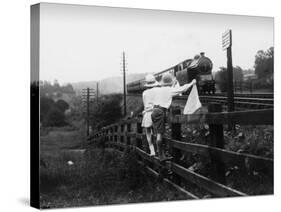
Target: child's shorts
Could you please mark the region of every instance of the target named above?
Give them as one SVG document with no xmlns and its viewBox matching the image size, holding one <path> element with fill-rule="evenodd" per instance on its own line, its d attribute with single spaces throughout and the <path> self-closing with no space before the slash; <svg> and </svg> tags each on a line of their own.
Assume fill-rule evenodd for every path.
<svg viewBox="0 0 281 212">
<path fill-rule="evenodd" d="M 166 112 L 166 108 L 165 108 L 158 106 L 154 106 L 153 111 L 151 115 L 152 123 L 153 123 L 153 127 L 156 133 L 161 133 L 162 135 L 165 131 Z"/>
</svg>

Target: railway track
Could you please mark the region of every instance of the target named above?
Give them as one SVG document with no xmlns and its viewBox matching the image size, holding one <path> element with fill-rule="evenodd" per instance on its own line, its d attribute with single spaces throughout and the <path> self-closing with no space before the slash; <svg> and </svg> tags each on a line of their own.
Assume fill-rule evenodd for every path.
<svg viewBox="0 0 281 212">
<path fill-rule="evenodd" d="M 235 108 L 238 109 L 269 109 L 274 107 L 274 101 L 273 94 L 271 93 L 259 93 L 255 94 L 235 94 L 234 99 Z M 200 95 L 200 100 L 203 104 L 212 103 L 219 103 L 226 106 L 227 104 L 227 98 L 226 94 L 213 94 L 209 95 Z M 182 101 L 186 101 L 188 96 L 184 95 L 175 97 L 174 96 L 175 100 Z M 127 94 L 130 96 L 141 96 L 141 94 Z"/>
<path fill-rule="evenodd" d="M 234 99 L 234 104 L 236 108 L 243 109 L 268 109 L 273 108 L 274 104 L 274 102 L 273 98 L 263 98 L 257 97 L 259 98 L 253 97 L 243 97 L 235 96 Z M 225 105 L 227 105 L 227 97 L 225 96 L 200 96 L 200 101 L 201 99 L 202 103 L 219 103 Z M 185 96 L 180 96 L 182 97 L 176 97 L 185 101 L 187 97 Z"/>
<path fill-rule="evenodd" d="M 273 93 L 234 93 L 234 96 L 237 97 L 252 98 L 269 98 L 273 99 L 274 96 Z M 213 94 L 203 95 L 202 93 L 202 96 L 221 96 L 226 97 L 227 95 L 227 93 L 215 93 L 217 94 Z"/>
</svg>

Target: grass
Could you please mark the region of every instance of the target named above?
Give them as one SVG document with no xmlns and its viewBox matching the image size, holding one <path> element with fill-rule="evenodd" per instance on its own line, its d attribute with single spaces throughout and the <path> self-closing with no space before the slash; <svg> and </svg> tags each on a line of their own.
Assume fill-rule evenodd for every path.
<svg viewBox="0 0 281 212">
<path fill-rule="evenodd" d="M 75 131 L 61 131 L 57 129 L 41 137 L 41 157 L 45 165 L 40 167 L 40 198 L 41 208 L 54 208 L 65 207 L 116 204 L 178 200 L 187 199 L 187 197 L 165 184 L 159 182 L 145 173 L 141 172 L 141 169 L 136 162 L 136 155 L 128 152 L 124 154 L 119 153 L 109 149 L 105 151 L 97 148 L 90 149 L 84 152 L 71 150 L 72 147 L 77 145 L 83 141 L 83 132 Z M 68 161 L 72 161 L 74 165 L 68 165 Z"/>
</svg>

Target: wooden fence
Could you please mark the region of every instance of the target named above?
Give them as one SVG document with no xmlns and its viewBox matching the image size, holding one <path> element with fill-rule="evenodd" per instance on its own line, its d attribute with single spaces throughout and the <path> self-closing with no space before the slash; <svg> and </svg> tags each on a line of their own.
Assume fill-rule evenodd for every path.
<svg viewBox="0 0 281 212">
<path fill-rule="evenodd" d="M 208 107 L 209 112 L 204 114 L 180 115 L 180 109 L 174 109 L 169 112 L 168 121 L 170 125 L 171 133 L 171 137 L 164 137 L 165 142 L 169 147 L 169 151 L 173 158 L 171 162 L 161 162 L 156 158 L 151 158 L 147 152 L 148 148 L 146 138 L 141 126 L 141 117 L 134 118 L 122 121 L 118 123 L 110 125 L 104 128 L 99 132 L 89 138 L 90 143 L 94 143 L 102 139 L 107 147 L 112 147 L 120 151 L 124 151 L 126 149 L 130 149 L 138 154 L 140 163 L 144 165 L 144 168 L 154 175 L 162 177 L 167 182 L 179 190 L 184 191 L 191 198 L 197 199 L 198 197 L 184 190 L 181 186 L 185 180 L 198 186 L 217 197 L 236 196 L 246 196 L 247 194 L 226 186 L 225 171 L 227 164 L 242 166 L 246 166 L 246 164 L 252 164 L 253 168 L 263 169 L 268 173 L 273 174 L 273 159 L 249 154 L 235 152 L 224 149 L 224 138 L 223 125 L 233 126 L 234 124 L 245 125 L 273 125 L 273 109 L 232 112 L 222 112 L 222 107 L 218 104 L 210 104 Z M 193 123 L 204 123 L 209 125 L 210 141 L 209 145 L 205 145 L 187 142 L 182 142 L 182 124 L 191 124 Z M 192 171 L 180 164 L 180 158 L 184 152 L 193 153 L 201 155 L 210 158 L 212 166 L 210 171 L 213 175 L 209 178 Z M 167 169 L 172 170 L 172 175 L 167 174 Z"/>
</svg>

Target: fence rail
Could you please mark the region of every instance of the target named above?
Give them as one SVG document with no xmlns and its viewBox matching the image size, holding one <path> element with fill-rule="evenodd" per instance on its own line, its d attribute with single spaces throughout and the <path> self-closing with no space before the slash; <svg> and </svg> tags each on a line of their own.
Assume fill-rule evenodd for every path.
<svg viewBox="0 0 281 212">
<path fill-rule="evenodd" d="M 134 118 L 121 121 L 103 128 L 102 130 L 89 138 L 91 144 L 101 140 L 105 143 L 107 147 L 112 147 L 122 152 L 128 148 L 134 151 L 138 154 L 141 163 L 145 165 L 145 169 L 156 176 L 162 176 L 168 182 L 176 188 L 196 199 L 196 196 L 191 194 L 180 186 L 183 179 L 192 183 L 215 195 L 223 197 L 228 196 L 246 196 L 247 194 L 236 190 L 225 185 L 226 181 L 225 176 L 225 167 L 229 164 L 243 166 L 249 162 L 260 169 L 266 170 L 269 174 L 273 174 L 273 159 L 245 153 L 240 153 L 231 151 L 224 149 L 223 125 L 231 125 L 235 124 L 244 125 L 273 125 L 273 109 L 253 110 L 249 111 L 229 112 L 223 112 L 220 104 L 210 104 L 208 108 L 210 113 L 187 115 L 179 115 L 181 110 L 177 109 L 171 110 L 168 117 L 168 121 L 171 129 L 171 137 L 163 137 L 168 145 L 173 158 L 171 162 L 161 162 L 156 158 L 151 158 L 147 152 L 148 146 L 141 125 L 141 117 Z M 188 169 L 180 164 L 180 159 L 182 152 L 186 152 L 198 154 L 204 157 L 210 158 L 212 162 L 212 169 L 213 176 L 209 178 L 201 175 Z M 181 125 L 199 123 L 204 123 L 209 125 L 210 136 L 211 140 L 209 145 L 205 145 L 181 141 Z M 167 163 L 173 172 L 172 176 L 166 176 L 163 170 L 167 170 Z"/>
<path fill-rule="evenodd" d="M 273 125 L 273 109 L 263 109 L 261 110 L 252 110 L 233 112 L 218 112 L 202 114 L 182 115 L 170 116 L 169 118 L 171 123 L 189 124 L 196 123 L 200 122 L 210 124 L 229 124 L 250 125 Z"/>
</svg>

